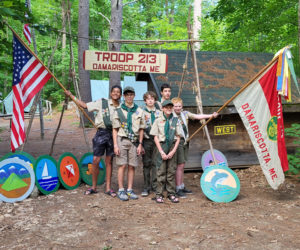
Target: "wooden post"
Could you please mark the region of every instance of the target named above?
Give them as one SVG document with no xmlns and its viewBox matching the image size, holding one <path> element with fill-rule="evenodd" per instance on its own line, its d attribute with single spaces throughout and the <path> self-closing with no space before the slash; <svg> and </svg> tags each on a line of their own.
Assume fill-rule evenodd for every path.
<svg viewBox="0 0 300 250">
<path fill-rule="evenodd" d="M 178 93 L 178 97 L 182 96 L 181 95 L 181 94 L 183 87 L 184 78 L 187 70 L 188 60 L 189 49 L 190 43 L 187 43 L 187 50 L 185 60 L 185 62 L 183 66 L 183 71 L 181 79 Z"/>
<path fill-rule="evenodd" d="M 203 115 L 203 108 L 201 94 L 199 77 L 198 72 L 197 60 L 195 51 L 194 46 L 194 42 L 192 41 L 191 40 L 190 45 L 191 51 L 193 60 L 195 77 L 196 78 L 197 90 L 197 104 L 201 115 L 202 113 Z M 211 153 L 214 163 L 215 166 L 217 163 L 214 153 L 214 151 L 210 137 L 207 126 L 204 126 L 205 134 L 206 134 L 210 149 Z M 189 17 L 187 27 L 188 25 L 188 34 L 190 40 L 192 36 L 193 38 L 193 34 L 190 23 L 190 14 L 189 12 Z M 201 120 L 201 123 L 205 123 L 205 119 Z"/>
</svg>

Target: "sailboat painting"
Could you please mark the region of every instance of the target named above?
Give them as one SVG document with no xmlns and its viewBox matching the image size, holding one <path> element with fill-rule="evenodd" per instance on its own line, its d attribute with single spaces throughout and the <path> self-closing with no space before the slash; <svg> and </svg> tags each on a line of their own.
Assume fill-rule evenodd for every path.
<svg viewBox="0 0 300 250">
<path fill-rule="evenodd" d="M 39 157 L 36 162 L 35 167 L 36 180 L 36 184 L 38 188 L 42 193 L 47 194 L 55 192 L 58 189 L 59 185 L 59 181 L 58 176 L 57 167 L 55 159 L 47 155 L 45 155 Z"/>
</svg>

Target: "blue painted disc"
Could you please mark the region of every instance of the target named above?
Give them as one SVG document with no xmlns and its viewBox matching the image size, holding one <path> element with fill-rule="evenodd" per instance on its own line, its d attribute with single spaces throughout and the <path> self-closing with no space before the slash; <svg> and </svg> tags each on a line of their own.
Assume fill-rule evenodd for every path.
<svg viewBox="0 0 300 250">
<path fill-rule="evenodd" d="M 33 190 L 35 182 L 35 175 L 33 169 L 29 166 L 27 162 L 16 157 L 10 158 L 4 160 L 0 162 L 0 200 L 11 203 L 23 200 L 29 196 Z"/>
<path fill-rule="evenodd" d="M 202 175 L 200 180 L 200 184 L 203 192 L 210 200 L 217 202 L 230 202 L 234 200 L 238 195 L 240 191 L 240 182 L 235 172 L 231 170 L 231 169 L 227 167 L 217 166 L 212 166 L 207 169 Z"/>
<path fill-rule="evenodd" d="M 36 179 L 36 184 L 38 189 L 44 194 L 49 194 L 57 191 L 60 185 L 57 168 L 57 164 L 55 159 L 52 157 L 48 155 L 41 155 L 36 161 L 34 168 Z"/>
<path fill-rule="evenodd" d="M 82 180 L 87 184 L 91 186 L 92 186 L 92 170 L 93 154 L 91 153 L 87 153 L 83 155 L 80 161 L 80 169 Z M 104 183 L 106 175 L 106 168 L 105 163 L 103 159 L 102 158 L 99 164 L 99 174 L 97 180 L 97 185 L 101 185 Z"/>
<path fill-rule="evenodd" d="M 208 168 L 212 166 L 216 166 L 214 164 L 213 156 L 212 158 L 211 150 L 207 150 L 202 156 L 201 161 L 201 165 L 204 172 L 207 168 Z M 221 166 L 228 166 L 227 160 L 223 153 L 218 150 L 214 149 L 213 151 L 217 162 L 216 165 Z"/>
</svg>

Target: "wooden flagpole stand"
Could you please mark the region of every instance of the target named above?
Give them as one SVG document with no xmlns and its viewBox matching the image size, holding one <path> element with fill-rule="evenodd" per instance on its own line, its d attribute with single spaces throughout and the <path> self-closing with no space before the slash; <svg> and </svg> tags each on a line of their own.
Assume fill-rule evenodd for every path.
<svg viewBox="0 0 300 250">
<path fill-rule="evenodd" d="M 30 47 L 26 45 L 26 44 L 7 22 L 4 19 L 4 22 L 8 27 L 20 41 L 23 45 L 43 66 L 64 91 L 66 91 L 66 89 L 48 68 L 48 67 L 44 65 L 44 64 L 30 48 Z M 95 124 L 87 114 L 81 106 L 77 103 L 73 97 L 70 97 L 73 101 L 78 107 L 86 117 L 92 124 L 97 130 L 97 128 Z"/>
<path fill-rule="evenodd" d="M 218 109 L 217 113 L 219 113 L 231 102 L 242 92 L 258 78 L 264 73 L 267 68 L 268 68 L 274 63 L 278 60 L 278 56 L 276 56 L 262 69 L 247 83 L 236 93 L 227 101 L 225 102 L 223 106 Z M 214 118 L 211 117 L 200 127 L 191 135 L 187 141 L 189 141 L 205 126 Z"/>
<path fill-rule="evenodd" d="M 194 41 L 191 40 L 193 32 L 192 31 L 190 21 L 190 13 L 191 9 L 190 8 L 188 22 L 187 24 L 189 40 L 190 40 L 190 47 L 193 60 L 194 68 L 194 72 L 196 80 L 197 88 L 197 96 L 196 100 L 200 114 L 203 114 L 203 108 L 201 94 L 199 78 L 198 71 L 197 61 L 196 54 L 194 48 Z M 207 126 L 204 127 L 204 128 L 207 138 L 209 145 L 210 150 L 214 163 L 215 166 L 217 163 L 215 156 L 214 151 L 210 137 Z M 202 124 L 205 122 L 204 118 L 201 122 Z M 190 139 L 186 140 L 189 141 Z"/>
</svg>

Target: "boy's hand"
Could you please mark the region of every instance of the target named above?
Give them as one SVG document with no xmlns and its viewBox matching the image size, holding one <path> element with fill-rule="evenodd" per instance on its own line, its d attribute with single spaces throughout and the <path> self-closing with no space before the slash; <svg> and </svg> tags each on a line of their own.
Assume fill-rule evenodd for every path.
<svg viewBox="0 0 300 250">
<path fill-rule="evenodd" d="M 160 153 L 163 160 L 167 160 L 168 158 L 168 156 L 164 153 L 166 152 L 162 151 Z"/>
<path fill-rule="evenodd" d="M 170 159 L 174 156 L 175 152 L 173 149 L 172 152 L 171 150 L 167 156 L 169 160 Z"/>
<path fill-rule="evenodd" d="M 137 155 L 140 155 L 143 151 L 143 149 L 142 144 L 138 144 L 140 145 L 137 147 Z"/>
<path fill-rule="evenodd" d="M 120 150 L 118 146 L 116 144 L 114 147 L 114 151 L 115 155 L 119 156 L 120 154 Z"/>
<path fill-rule="evenodd" d="M 220 115 L 216 112 L 215 111 L 212 115 L 213 118 L 219 117 L 217 116 Z"/>
</svg>

